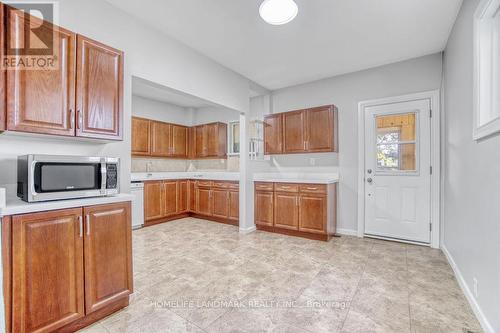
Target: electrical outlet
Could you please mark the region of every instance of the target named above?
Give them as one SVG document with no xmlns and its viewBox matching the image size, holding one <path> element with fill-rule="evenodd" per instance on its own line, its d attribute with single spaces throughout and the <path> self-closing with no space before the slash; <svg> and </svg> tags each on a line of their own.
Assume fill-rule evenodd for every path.
<svg viewBox="0 0 500 333">
<path fill-rule="evenodd" d="M 478 282 L 477 278 L 473 278 L 473 290 L 475 298 L 478 298 Z"/>
<path fill-rule="evenodd" d="M 309 159 L 309 163 L 311 166 L 315 166 L 316 162 L 316 159 L 315 158 L 311 158 Z"/>
</svg>

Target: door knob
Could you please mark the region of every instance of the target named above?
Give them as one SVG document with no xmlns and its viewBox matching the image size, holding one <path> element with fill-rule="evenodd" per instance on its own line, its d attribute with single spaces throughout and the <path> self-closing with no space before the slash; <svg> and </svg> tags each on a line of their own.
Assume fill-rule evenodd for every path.
<svg viewBox="0 0 500 333">
<path fill-rule="evenodd" d="M 370 185 L 373 181 L 373 179 L 371 178 L 367 178 L 367 181 Z"/>
</svg>

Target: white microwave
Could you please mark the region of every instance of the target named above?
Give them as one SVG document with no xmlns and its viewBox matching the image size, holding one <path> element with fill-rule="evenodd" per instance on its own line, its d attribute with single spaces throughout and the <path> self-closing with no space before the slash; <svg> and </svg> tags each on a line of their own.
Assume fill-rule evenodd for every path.
<svg viewBox="0 0 500 333">
<path fill-rule="evenodd" d="M 17 166 L 17 196 L 27 202 L 34 202 L 115 195 L 119 193 L 119 158 L 72 156 L 40 155 L 26 155 L 18 157 Z"/>
</svg>

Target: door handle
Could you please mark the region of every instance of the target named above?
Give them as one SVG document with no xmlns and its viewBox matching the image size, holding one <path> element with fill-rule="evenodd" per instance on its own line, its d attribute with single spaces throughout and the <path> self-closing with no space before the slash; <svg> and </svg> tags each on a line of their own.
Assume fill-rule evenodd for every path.
<svg viewBox="0 0 500 333">
<path fill-rule="evenodd" d="M 83 225 L 82 216 L 80 216 L 78 217 L 79 223 L 79 236 L 80 238 L 83 237 Z"/>
<path fill-rule="evenodd" d="M 83 118 L 82 113 L 80 109 L 77 110 L 78 124 L 78 129 L 81 129 L 83 125 Z"/>
<path fill-rule="evenodd" d="M 87 236 L 90 236 L 90 216 L 88 213 L 86 216 L 86 223 L 87 231 L 86 229 L 87 233 L 86 231 Z"/>
<path fill-rule="evenodd" d="M 70 129 L 74 129 L 75 125 L 75 117 L 74 110 L 72 109 L 69 110 L 70 114 Z"/>
</svg>

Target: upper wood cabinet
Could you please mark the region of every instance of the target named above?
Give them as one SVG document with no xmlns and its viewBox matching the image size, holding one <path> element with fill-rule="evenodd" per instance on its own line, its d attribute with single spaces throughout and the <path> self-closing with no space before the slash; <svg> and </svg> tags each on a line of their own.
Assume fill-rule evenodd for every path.
<svg viewBox="0 0 500 333">
<path fill-rule="evenodd" d="M 151 155 L 151 142 L 150 138 L 151 126 L 151 120 L 136 117 L 132 117 L 132 126 L 131 124 L 132 132 L 132 155 L 137 156 L 147 156 Z"/>
<path fill-rule="evenodd" d="M 151 155 L 157 157 L 167 157 L 171 155 L 170 150 L 171 152 L 171 125 L 167 123 L 153 121 L 151 127 L 151 138 L 152 144 Z"/>
<path fill-rule="evenodd" d="M 186 158 L 188 155 L 188 129 L 186 126 L 182 126 L 173 124 L 171 126 L 171 136 L 170 140 L 171 152 L 170 151 L 171 156 L 178 157 Z"/>
<path fill-rule="evenodd" d="M 265 141 L 264 150 L 266 155 L 273 154 L 281 154 L 283 151 L 283 114 L 273 114 L 265 117 L 264 122 L 264 143 Z"/>
<path fill-rule="evenodd" d="M 9 6 L 3 5 L 0 15 L 5 28 L 1 30 L 1 53 L 5 52 L 7 45 L 24 45 L 29 35 L 30 28 L 36 27 L 39 39 L 44 40 L 43 35 L 54 36 L 54 48 L 55 68 L 38 68 L 34 70 L 28 70 L 21 68 L 13 68 L 0 72 L 0 130 L 16 131 L 66 136 L 75 136 L 107 140 L 122 140 L 123 106 L 123 53 L 115 49 L 42 20 Z"/>
<path fill-rule="evenodd" d="M 12 223 L 12 315 L 12 332 L 52 332 L 84 316 L 84 270 L 83 233 L 81 229 L 82 208 L 14 216 Z"/>
<path fill-rule="evenodd" d="M 75 110 L 76 58 L 76 34 L 67 30 L 42 21 L 21 11 L 7 7 L 7 37 L 9 45 L 24 45 L 26 36 L 22 31 L 29 31 L 30 26 L 41 25 L 39 29 L 41 34 L 54 35 L 55 44 L 54 49 L 57 55 L 57 69 L 52 68 L 28 70 L 24 68 L 11 69 L 7 71 L 7 130 L 69 136 L 75 136 Z"/>
<path fill-rule="evenodd" d="M 83 137 L 122 140 L 123 97 L 123 52 L 110 47 L 80 35 L 77 36 L 77 120 L 77 135 Z"/>
<path fill-rule="evenodd" d="M 4 131 L 6 128 L 6 71 L 0 67 L 0 131 Z M 5 51 L 6 44 L 5 43 L 5 37 L 6 29 L 2 28 L 0 32 L 0 59 L 3 59 Z M 0 24 L 4 22 L 5 10 L 5 6 L 0 2 Z"/>
<path fill-rule="evenodd" d="M 293 111 L 265 116 L 264 121 L 264 146 L 265 154 L 286 154 L 303 153 L 326 152 L 338 152 L 338 119 L 336 107 L 332 105 L 303 110 Z"/>
<path fill-rule="evenodd" d="M 227 158 L 227 124 L 216 122 L 218 123 L 213 123 L 201 125 L 195 127 L 195 140 L 196 154 L 195 158 Z"/>
<path fill-rule="evenodd" d="M 85 302 L 87 315 L 105 307 L 131 294 L 133 290 L 132 277 L 132 265 L 131 222 L 131 212 L 130 203 L 118 203 L 116 204 L 84 207 L 85 223 L 85 248 L 84 252 L 85 272 Z"/>
</svg>

